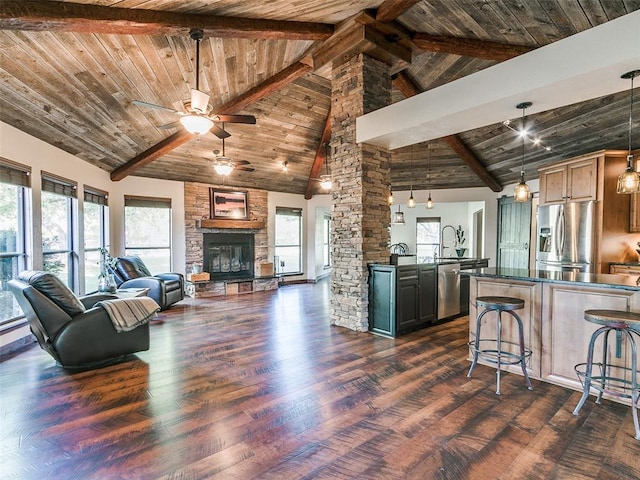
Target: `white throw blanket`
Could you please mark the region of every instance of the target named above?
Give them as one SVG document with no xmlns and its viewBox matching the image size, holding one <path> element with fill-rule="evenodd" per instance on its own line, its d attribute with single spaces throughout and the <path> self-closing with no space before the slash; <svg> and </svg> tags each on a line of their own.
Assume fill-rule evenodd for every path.
<svg viewBox="0 0 640 480">
<path fill-rule="evenodd" d="M 138 298 L 106 300 L 96 303 L 104 308 L 109 316 L 117 332 L 125 332 L 130 331 L 138 326 L 148 322 L 151 318 L 155 318 L 160 308 L 158 304 L 151 298 L 147 297 L 136 297 Z"/>
</svg>

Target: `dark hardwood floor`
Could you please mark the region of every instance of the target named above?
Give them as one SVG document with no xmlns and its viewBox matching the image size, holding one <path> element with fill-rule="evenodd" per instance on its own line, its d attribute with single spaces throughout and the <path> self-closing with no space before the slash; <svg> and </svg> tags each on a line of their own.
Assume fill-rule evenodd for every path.
<svg viewBox="0 0 640 480">
<path fill-rule="evenodd" d="M 151 348 L 122 363 L 91 371 L 71 372 L 58 368 L 47 354 L 34 345 L 0 363 L 2 440 L 0 477 L 12 479 L 255 479 L 640 479 L 640 442 L 634 440 L 630 407 L 605 401 L 600 407 L 589 400 L 578 417 L 571 415 L 580 394 L 534 380 L 534 390 L 528 392 L 520 375 L 504 374 L 502 396 L 495 396 L 495 370 L 479 365 L 472 380 L 467 378 L 467 317 L 393 340 L 328 326 L 328 283 L 293 285 L 273 291 L 220 299 L 188 299 L 160 315 L 151 327 Z"/>
</svg>

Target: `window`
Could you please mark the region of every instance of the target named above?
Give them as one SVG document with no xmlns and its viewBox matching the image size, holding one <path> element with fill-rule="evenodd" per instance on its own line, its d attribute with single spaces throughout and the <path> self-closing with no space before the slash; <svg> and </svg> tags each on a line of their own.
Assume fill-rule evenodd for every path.
<svg viewBox="0 0 640 480">
<path fill-rule="evenodd" d="M 16 277 L 19 272 L 26 269 L 27 245 L 27 231 L 29 206 L 27 189 L 30 188 L 30 168 L 4 159 L 0 157 L 0 297 L 0 328 L 7 326 L 17 318 L 22 316 L 22 312 L 8 286 L 8 281 Z"/>
<path fill-rule="evenodd" d="M 331 227 L 331 217 L 325 214 L 323 224 L 323 263 L 324 267 L 331 267 L 331 247 L 330 243 Z"/>
<path fill-rule="evenodd" d="M 76 211 L 77 205 L 77 183 L 42 171 L 42 233 L 43 255 L 43 270 L 55 274 L 74 292 L 78 291 L 75 281 L 77 266 L 77 256 L 75 236 L 77 217 Z"/>
<path fill-rule="evenodd" d="M 125 196 L 125 250 L 127 255 L 139 255 L 152 273 L 171 272 L 171 199 Z"/>
<path fill-rule="evenodd" d="M 428 258 L 432 258 L 436 255 L 441 255 L 439 250 L 441 241 L 440 235 L 441 227 L 440 229 L 441 221 L 439 217 L 417 217 L 417 223 L 416 242 L 417 262 L 420 263 L 424 262 Z"/>
<path fill-rule="evenodd" d="M 276 207 L 276 226 L 275 239 L 276 271 L 279 274 L 301 274 L 301 227 L 302 213 L 301 209 L 297 209 L 280 207 Z"/>
<path fill-rule="evenodd" d="M 84 188 L 84 263 L 85 267 L 84 284 L 84 292 L 92 292 L 97 290 L 98 286 L 98 280 L 100 265 L 100 248 L 108 248 L 109 229 L 108 216 L 108 193 L 85 185 Z"/>
</svg>

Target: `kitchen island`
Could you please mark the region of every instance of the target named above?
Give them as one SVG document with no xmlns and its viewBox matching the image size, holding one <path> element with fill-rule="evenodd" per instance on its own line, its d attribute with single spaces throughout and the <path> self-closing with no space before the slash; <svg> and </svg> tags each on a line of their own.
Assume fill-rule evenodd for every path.
<svg viewBox="0 0 640 480">
<path fill-rule="evenodd" d="M 442 258 L 417 264 L 415 255 L 400 256 L 395 258 L 399 264 L 369 264 L 369 330 L 373 333 L 394 337 L 408 333 L 466 314 L 469 296 L 469 276 L 465 274 L 467 269 L 488 266 L 488 258 Z"/>
<path fill-rule="evenodd" d="M 529 377 L 577 390 L 583 390 L 574 370 L 575 365 L 586 361 L 588 344 L 591 336 L 598 326 L 584 320 L 584 311 L 588 309 L 607 309 L 640 312 L 640 286 L 636 284 L 636 278 L 628 275 L 593 274 L 553 271 L 486 268 L 471 271 L 469 320 L 470 328 L 470 341 L 475 338 L 476 307 L 473 300 L 479 296 L 507 296 L 520 298 L 525 301 L 525 309 L 517 311 L 524 323 L 525 343 L 533 352 L 528 364 Z M 483 317 L 482 338 L 495 338 L 495 321 L 488 321 L 493 312 Z M 630 363 L 630 346 L 623 342 L 622 357 L 618 359 L 611 355 L 616 365 L 629 367 Z M 517 341 L 517 331 L 510 328 L 510 322 L 505 322 L 502 338 L 513 342 Z M 519 366 L 512 366 L 505 369 L 514 373 L 523 375 Z M 612 397 L 606 397 L 622 403 L 629 402 Z M 620 368 L 620 374 L 623 378 L 628 375 Z M 611 340 L 609 348 L 615 348 L 615 342 Z M 601 358 L 601 352 L 596 351 L 595 358 Z"/>
</svg>

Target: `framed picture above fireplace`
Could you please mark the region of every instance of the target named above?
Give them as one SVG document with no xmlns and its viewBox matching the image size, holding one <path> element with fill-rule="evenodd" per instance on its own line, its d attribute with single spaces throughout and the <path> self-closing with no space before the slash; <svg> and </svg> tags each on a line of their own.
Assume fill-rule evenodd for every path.
<svg viewBox="0 0 640 480">
<path fill-rule="evenodd" d="M 248 195 L 246 191 L 224 190 L 214 188 L 210 188 L 210 217 L 213 219 L 229 219 L 248 220 L 249 216 L 248 207 Z"/>
</svg>

